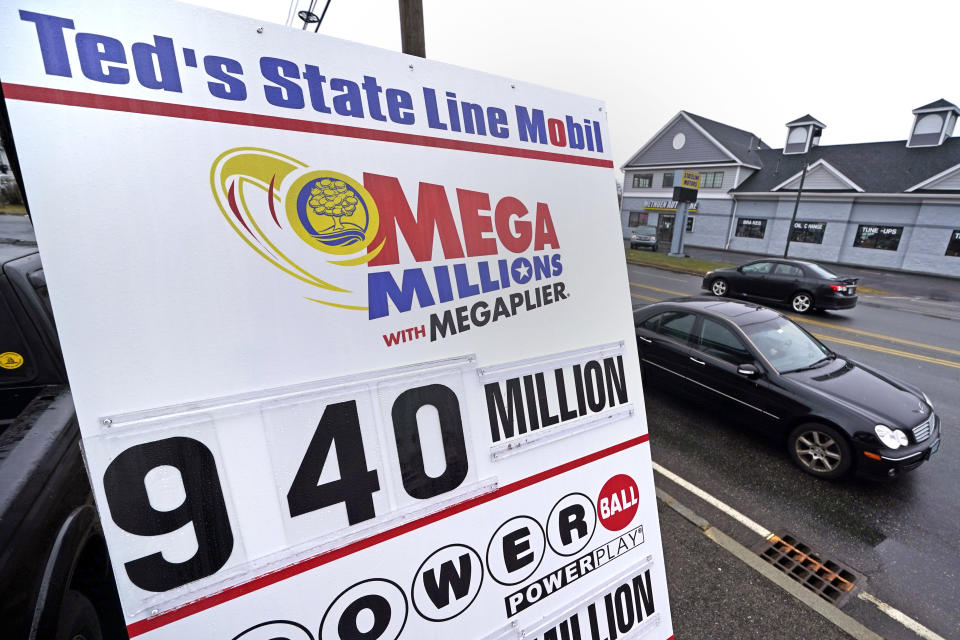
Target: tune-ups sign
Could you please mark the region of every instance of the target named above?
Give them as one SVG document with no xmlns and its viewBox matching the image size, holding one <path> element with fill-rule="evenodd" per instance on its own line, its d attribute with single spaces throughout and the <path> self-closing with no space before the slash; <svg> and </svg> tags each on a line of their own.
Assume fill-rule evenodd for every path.
<svg viewBox="0 0 960 640">
<path fill-rule="evenodd" d="M 605 112 L 600 102 L 442 64 L 178 4 L 92 3 L 38 0 L 0 8 L 0 74 L 73 391 L 88 469 L 130 637 L 152 640 L 365 640 L 669 638 L 672 634 L 628 286 L 617 226 Z"/>
</svg>

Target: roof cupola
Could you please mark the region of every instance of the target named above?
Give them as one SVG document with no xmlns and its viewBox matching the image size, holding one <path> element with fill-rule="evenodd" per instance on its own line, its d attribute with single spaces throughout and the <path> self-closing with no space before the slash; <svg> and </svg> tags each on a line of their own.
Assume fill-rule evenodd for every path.
<svg viewBox="0 0 960 640">
<path fill-rule="evenodd" d="M 946 139 L 952 135 L 960 110 L 956 105 L 943 99 L 928 104 L 917 108 L 912 111 L 915 116 L 914 124 L 907 142 L 907 148 L 940 146 Z"/>
<path fill-rule="evenodd" d="M 812 116 L 808 114 L 785 124 L 789 130 L 783 152 L 786 155 L 806 153 L 811 148 L 818 145 L 825 125 Z"/>
</svg>

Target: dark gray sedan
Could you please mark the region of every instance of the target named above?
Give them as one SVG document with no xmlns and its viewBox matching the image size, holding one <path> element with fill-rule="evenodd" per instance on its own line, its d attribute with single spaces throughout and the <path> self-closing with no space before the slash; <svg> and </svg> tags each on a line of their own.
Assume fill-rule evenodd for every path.
<svg viewBox="0 0 960 640">
<path fill-rule="evenodd" d="M 711 271 L 704 275 L 701 287 L 716 295 L 751 299 L 767 303 L 789 305 L 792 310 L 798 313 L 806 313 L 818 309 L 851 309 L 857 304 L 857 278 L 843 277 L 816 263 L 798 260 L 774 259 L 760 259 L 737 267 Z"/>
</svg>

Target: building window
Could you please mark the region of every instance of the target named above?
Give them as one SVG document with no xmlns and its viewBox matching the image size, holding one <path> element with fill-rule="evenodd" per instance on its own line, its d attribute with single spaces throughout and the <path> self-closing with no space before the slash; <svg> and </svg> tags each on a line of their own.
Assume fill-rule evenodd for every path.
<svg viewBox="0 0 960 640">
<path fill-rule="evenodd" d="M 755 238 L 763 238 L 765 234 L 765 230 L 767 219 L 738 218 L 736 232 L 736 237 Z"/>
<path fill-rule="evenodd" d="M 950 238 L 945 254 L 947 256 L 953 256 L 960 257 L 960 230 L 954 230 Z"/>
<path fill-rule="evenodd" d="M 793 242 L 797 242 L 818 244 L 822 244 L 826 223 L 824 222 L 816 222 L 796 221 L 793 226 L 790 239 Z"/>
<path fill-rule="evenodd" d="M 686 232 L 691 234 L 694 230 L 694 217 L 689 215 L 688 215 L 686 219 Z"/>
<path fill-rule="evenodd" d="M 633 188 L 652 188 L 653 174 L 634 174 L 632 184 Z"/>
<path fill-rule="evenodd" d="M 630 211 L 629 218 L 628 227 L 636 227 L 648 224 L 648 214 L 645 212 Z"/>
<path fill-rule="evenodd" d="M 855 247 L 897 251 L 903 229 L 903 227 L 882 226 L 874 225 L 859 225 L 853 244 Z"/>
<path fill-rule="evenodd" d="M 723 170 L 718 172 L 705 172 L 701 173 L 701 177 L 700 188 L 718 188 L 722 187 L 724 174 Z"/>
<path fill-rule="evenodd" d="M 662 179 L 662 187 L 667 188 L 672 188 L 674 185 L 674 173 L 669 172 L 663 174 Z"/>
</svg>

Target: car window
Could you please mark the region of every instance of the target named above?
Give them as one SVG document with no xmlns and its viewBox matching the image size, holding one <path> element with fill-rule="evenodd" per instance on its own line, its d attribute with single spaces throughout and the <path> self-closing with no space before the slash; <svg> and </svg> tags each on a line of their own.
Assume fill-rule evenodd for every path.
<svg viewBox="0 0 960 640">
<path fill-rule="evenodd" d="M 833 279 L 839 277 L 834 272 L 820 265 L 811 263 L 806 265 L 813 273 L 819 277 L 827 279 Z"/>
<path fill-rule="evenodd" d="M 816 364 L 832 354 L 830 350 L 791 321 L 784 318 L 779 317 L 759 323 L 743 326 L 744 331 L 755 346 L 780 373 L 807 368 Z"/>
<path fill-rule="evenodd" d="M 675 311 L 671 311 L 659 315 L 659 327 L 654 330 L 661 334 L 683 342 L 687 342 L 691 340 L 691 334 L 696 318 L 694 314 Z"/>
<path fill-rule="evenodd" d="M 741 272 L 752 275 L 758 275 L 768 273 L 773 263 L 765 262 L 760 262 L 741 266 Z"/>
<path fill-rule="evenodd" d="M 754 361 L 754 359 L 741 340 L 733 331 L 719 322 L 709 318 L 704 318 L 695 345 L 697 349 L 707 354 L 724 360 L 733 364 L 741 364 Z"/>
<path fill-rule="evenodd" d="M 658 314 L 647 319 L 641 323 L 637 325 L 653 332 L 658 332 L 659 323 L 661 318 L 664 314 Z"/>
<path fill-rule="evenodd" d="M 803 277 L 803 271 L 799 268 L 793 265 L 778 263 L 773 271 L 774 275 L 779 275 L 793 277 Z"/>
</svg>

